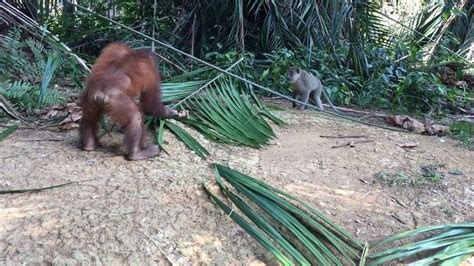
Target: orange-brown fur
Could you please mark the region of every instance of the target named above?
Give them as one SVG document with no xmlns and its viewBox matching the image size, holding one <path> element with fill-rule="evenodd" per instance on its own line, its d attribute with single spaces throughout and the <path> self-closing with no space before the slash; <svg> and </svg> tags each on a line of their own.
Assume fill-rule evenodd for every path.
<svg viewBox="0 0 474 266">
<path fill-rule="evenodd" d="M 94 150 L 99 143 L 97 138 L 98 122 L 104 112 L 125 129 L 125 136 L 124 141 L 128 148 L 128 158 L 132 160 L 138 160 L 150 158 L 159 154 L 159 150 L 156 145 L 144 146 L 143 140 L 145 132 L 141 107 L 145 113 L 158 117 L 167 118 L 177 116 L 177 111 L 168 108 L 161 101 L 160 77 L 156 57 L 151 50 L 145 49 L 134 50 L 122 43 L 113 43 L 104 48 L 96 61 L 86 82 L 86 88 L 81 98 L 81 105 L 83 112 L 80 131 L 82 145 L 84 150 Z M 141 108 L 132 99 L 140 94 Z"/>
</svg>

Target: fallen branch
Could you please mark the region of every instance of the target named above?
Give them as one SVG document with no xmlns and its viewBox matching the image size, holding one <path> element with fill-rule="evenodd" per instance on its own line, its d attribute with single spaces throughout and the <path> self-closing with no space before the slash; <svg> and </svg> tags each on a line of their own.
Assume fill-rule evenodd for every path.
<svg viewBox="0 0 474 266">
<path fill-rule="evenodd" d="M 351 147 L 355 147 L 355 144 L 364 143 L 373 142 L 373 140 L 362 140 L 360 141 L 348 142 L 344 144 L 339 145 L 335 145 L 330 148 L 333 148 L 346 147 L 346 146 Z"/>
<path fill-rule="evenodd" d="M 26 121 L 20 117 L 20 116 L 14 109 L 9 101 L 1 95 L 0 96 L 0 108 L 4 110 L 8 115 L 15 119 L 19 120 L 24 123 L 26 123 Z"/>
<path fill-rule="evenodd" d="M 334 136 L 324 135 L 320 135 L 321 138 L 366 138 L 369 136 L 363 135 L 350 135 L 346 136 L 340 135 Z"/>
<path fill-rule="evenodd" d="M 64 141 L 64 138 L 49 138 L 47 139 L 21 139 L 16 141 L 21 142 L 39 142 L 48 141 L 55 142 Z"/>
<path fill-rule="evenodd" d="M 158 244 L 154 239 L 145 232 L 143 232 L 143 233 L 161 252 L 171 265 L 175 265 L 175 264 L 171 258 L 169 258 L 169 257 L 164 251 Z"/>
<path fill-rule="evenodd" d="M 14 194 L 18 193 L 35 192 L 40 192 L 44 190 L 61 187 L 73 184 L 85 182 L 90 181 L 95 179 L 86 179 L 88 180 L 84 180 L 69 182 L 56 185 L 49 186 L 40 188 L 24 189 L 10 190 L 0 190 L 0 194 Z"/>
<path fill-rule="evenodd" d="M 336 108 L 342 111 L 356 113 L 363 114 L 371 116 L 379 117 L 383 117 L 387 115 L 383 114 L 382 114 L 371 112 L 365 111 L 353 109 L 345 107 L 336 106 Z M 322 105 L 328 108 L 331 107 L 327 104 L 324 104 Z"/>
</svg>

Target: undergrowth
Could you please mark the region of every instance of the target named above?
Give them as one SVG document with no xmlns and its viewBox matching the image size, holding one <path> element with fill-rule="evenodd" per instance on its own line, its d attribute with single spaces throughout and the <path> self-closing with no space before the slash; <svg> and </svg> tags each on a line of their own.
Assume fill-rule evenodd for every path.
<svg viewBox="0 0 474 266">
<path fill-rule="evenodd" d="M 445 174 L 439 170 L 445 166 L 442 164 L 429 164 L 425 165 L 421 165 L 419 170 L 410 172 L 405 172 L 403 171 L 395 173 L 389 173 L 384 171 L 380 172 L 375 175 L 378 180 L 382 183 L 390 186 L 399 187 L 417 187 L 430 185 L 434 185 L 439 183 L 445 178 Z"/>
<path fill-rule="evenodd" d="M 451 125 L 450 128 L 451 132 L 452 132 L 454 137 L 460 141 L 462 145 L 472 150 L 474 149 L 474 123 L 467 121 L 459 121 L 461 122 L 456 122 Z"/>
<path fill-rule="evenodd" d="M 54 51 L 45 46 L 42 41 L 26 35 L 19 28 L 13 28 L 4 35 L 0 35 L 0 66 L 0 87 L 0 94 L 20 109 L 29 112 L 36 108 L 59 104 L 67 98 L 68 94 L 63 88 L 71 86 L 66 73 L 71 73 L 74 67 L 71 60 L 65 60 Z"/>
</svg>

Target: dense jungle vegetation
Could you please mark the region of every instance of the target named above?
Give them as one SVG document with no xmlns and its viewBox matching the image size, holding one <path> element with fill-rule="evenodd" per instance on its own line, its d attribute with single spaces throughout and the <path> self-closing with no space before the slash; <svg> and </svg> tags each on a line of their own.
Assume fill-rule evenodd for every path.
<svg viewBox="0 0 474 266">
<path fill-rule="evenodd" d="M 279 1 L 257 0 L 187 0 L 169 1 L 119 0 L 109 1 L 93 0 L 57 1 L 12 0 L 0 2 L 0 122 L 17 120 L 34 128 L 53 125 L 70 129 L 78 126 L 81 114 L 77 101 L 91 66 L 102 48 L 109 43 L 119 41 L 136 48 L 152 48 L 160 59 L 163 100 L 173 108 L 190 110 L 188 118 L 163 120 L 146 117 L 146 126 L 155 130 L 155 141 L 163 145 L 165 129 L 171 132 L 198 156 L 205 158 L 211 153 L 189 131 L 190 127 L 211 141 L 259 148 L 269 143 L 275 136 L 271 123 L 282 126 L 285 122 L 271 112 L 280 107 L 274 97 L 288 99 L 291 94 L 286 72 L 292 65 L 306 69 L 321 80 L 334 104 L 353 111 L 365 110 L 364 114 L 409 115 L 418 119 L 435 120 L 450 126 L 452 134 L 470 148 L 474 147 L 474 44 L 474 1 L 464 0 L 379 0 L 283 0 Z M 202 187 L 215 204 L 271 253 L 284 265 L 319 263 L 323 265 L 376 265 L 417 255 L 419 266 L 442 262 L 446 265 L 456 265 L 473 255 L 473 224 L 451 224 L 420 228 L 385 238 L 374 245 L 358 240 L 320 212 L 285 192 L 223 165 L 215 164 L 215 182 L 227 198 L 225 203 L 202 183 Z M 407 244 L 398 244 L 401 240 L 424 233 L 432 234 L 430 238 Z M 8 126 L 6 122 L 0 129 L 0 141 L 13 132 L 18 125 Z M 37 192 L 78 182 L 30 190 L 1 191 L 5 193 Z M 441 177 L 432 168 L 427 179 L 438 182 Z M 115 126 L 101 120 L 101 126 L 107 133 Z M 388 243 L 394 247 L 375 252 Z M 289 240 L 282 235 L 289 232 L 295 237 Z M 459 170 L 452 175 L 464 175 Z"/>
<path fill-rule="evenodd" d="M 345 0 L 323 1 L 292 0 L 288 1 L 193 1 L 189 0 L 177 1 L 79 1 L 63 5 L 56 1 L 28 1 L 1 4 L 2 26 L 0 64 L 0 93 L 19 110 L 31 113 L 39 108 L 63 102 L 82 89 L 82 83 L 87 73 L 86 64 L 91 65 L 101 48 L 109 42 L 122 41 L 134 47 L 153 47 L 162 60 L 160 67 L 165 83 L 163 87 L 165 101 L 184 100 L 183 107 L 202 111 L 206 101 L 192 100 L 185 98 L 219 74 L 213 69 L 175 51 L 172 47 L 223 68 L 241 60 L 230 72 L 280 93 L 289 95 L 289 85 L 284 75 L 289 67 L 295 65 L 309 70 L 321 79 L 334 104 L 382 110 L 400 114 L 409 114 L 431 119 L 444 118 L 454 115 L 472 115 L 474 78 L 472 65 L 474 29 L 472 1 L 349 1 Z M 234 90 L 257 101 L 256 94 L 271 96 L 270 92 L 260 90 L 249 84 L 224 77 L 208 85 L 220 87 L 219 94 L 226 94 Z M 454 125 L 453 130 L 469 135 L 472 129 L 469 123 L 461 122 Z M 258 141 L 247 140 L 246 145 L 257 146 L 272 134 L 264 124 L 265 132 Z M 198 128 L 202 128 L 203 115 L 188 122 Z M 236 141 L 234 137 L 218 135 L 212 137 L 229 142 Z M 153 43 L 150 37 L 165 43 L 168 47 Z M 212 116 L 206 123 L 214 123 Z M 140 36 L 129 29 L 139 31 Z M 258 102 L 257 110 L 263 106 Z"/>
</svg>

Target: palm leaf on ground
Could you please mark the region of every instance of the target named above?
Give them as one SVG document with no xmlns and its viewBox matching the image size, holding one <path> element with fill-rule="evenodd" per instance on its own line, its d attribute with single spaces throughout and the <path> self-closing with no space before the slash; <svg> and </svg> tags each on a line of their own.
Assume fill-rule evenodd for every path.
<svg viewBox="0 0 474 266">
<path fill-rule="evenodd" d="M 12 125 L 14 126 L 10 126 L 6 129 L 0 132 L 0 141 L 4 140 L 6 138 L 14 132 L 15 132 L 18 127 L 17 125 Z"/>
<path fill-rule="evenodd" d="M 222 78 L 210 84 L 203 90 L 189 98 L 184 99 L 201 88 L 208 81 L 194 81 L 179 83 L 164 83 L 162 87 L 164 101 L 185 100 L 182 104 L 184 108 L 190 111 L 190 116 L 186 119 L 181 120 L 182 123 L 195 129 L 209 139 L 224 143 L 236 145 L 246 145 L 254 148 L 258 148 L 268 143 L 270 139 L 274 137 L 274 133 L 271 127 L 263 117 L 267 117 L 280 126 L 283 122 L 266 109 L 254 96 L 246 94 L 243 90 L 239 92 L 236 82 L 230 79 L 226 79 Z M 165 122 L 165 126 L 169 129 L 191 149 L 196 152 L 199 156 L 204 157 L 209 154 L 202 145 L 187 132 L 185 128 L 171 122 Z M 156 134 L 161 134 L 162 131 L 158 130 Z"/>
<path fill-rule="evenodd" d="M 272 239 L 272 240 L 281 251 L 299 264 L 308 265 L 313 262 L 323 265 L 341 265 L 345 264 L 356 265 L 360 259 L 364 249 L 364 244 L 358 241 L 352 236 L 320 213 L 297 199 L 281 191 L 251 177 L 238 172 L 222 165 L 216 165 L 216 179 L 223 192 L 229 197 L 233 204 L 253 222 L 255 227 Z M 224 184 L 223 179 L 232 185 L 233 189 L 229 188 Z M 286 229 L 279 230 L 280 226 Z"/>
<path fill-rule="evenodd" d="M 294 197 L 263 182 L 225 166 L 215 164 L 216 180 L 223 193 L 236 208 L 231 208 L 218 198 L 203 184 L 204 190 L 219 207 L 272 254 L 284 265 L 300 264 L 305 265 L 313 264 L 326 265 L 366 265 L 376 265 L 416 257 L 415 265 L 430 265 L 438 263 L 442 265 L 457 265 L 474 254 L 474 224 L 463 224 L 443 225 L 417 229 L 388 237 L 369 246 L 358 240 L 323 214 Z M 406 239 L 423 234 L 433 234 L 428 238 L 422 239 L 411 243 L 406 243 Z M 380 251 L 385 244 L 391 244 L 390 248 Z M 393 247 L 393 243 L 401 242 L 405 242 Z"/>
<path fill-rule="evenodd" d="M 474 254 L 474 224 L 449 224 L 447 225 L 442 225 L 416 229 L 388 237 L 374 244 L 372 250 L 379 248 L 389 243 L 398 242 L 402 240 L 419 236 L 425 234 L 432 234 L 431 237 L 415 241 L 415 242 L 404 244 L 377 252 L 374 254 L 370 254 L 371 261 L 370 265 L 378 265 L 390 261 L 414 257 L 419 258 L 420 254 L 425 254 L 425 256 L 413 263 L 417 265 L 431 265 L 435 264 L 448 265 L 457 265 Z M 436 251 L 433 253 L 426 255 L 429 251 Z"/>
</svg>

